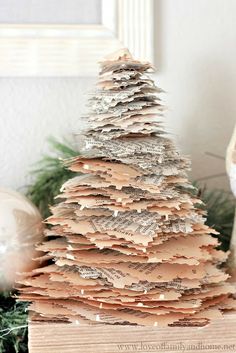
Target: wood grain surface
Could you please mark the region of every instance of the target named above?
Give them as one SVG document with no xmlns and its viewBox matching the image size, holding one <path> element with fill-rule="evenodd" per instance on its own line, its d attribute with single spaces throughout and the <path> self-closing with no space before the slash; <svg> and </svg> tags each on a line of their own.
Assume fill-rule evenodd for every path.
<svg viewBox="0 0 236 353">
<path fill-rule="evenodd" d="M 199 352 L 203 353 L 210 352 L 214 353 L 227 352 L 236 353 L 236 312 L 225 314 L 222 319 L 216 320 L 208 326 L 203 328 L 185 327 L 170 327 L 166 328 L 116 325 L 111 326 L 107 325 L 102 325 L 80 326 L 75 324 L 55 323 L 39 323 L 33 322 L 29 323 L 29 353 L 106 353 L 129 352 L 166 352 L 170 353 L 181 352 Z"/>
</svg>

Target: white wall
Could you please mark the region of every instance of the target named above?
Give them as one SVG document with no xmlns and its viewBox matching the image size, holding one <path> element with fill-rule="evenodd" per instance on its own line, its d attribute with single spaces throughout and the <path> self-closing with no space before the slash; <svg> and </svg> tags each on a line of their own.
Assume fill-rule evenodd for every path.
<svg viewBox="0 0 236 353">
<path fill-rule="evenodd" d="M 165 97 L 169 107 L 167 117 L 168 125 L 173 133 L 178 135 L 178 141 L 183 151 L 191 156 L 193 163 L 193 177 L 199 178 L 224 172 L 224 161 L 206 155 L 205 152 L 209 152 L 224 156 L 236 118 L 236 0 L 165 0 L 156 2 L 156 38 L 157 46 L 156 50 L 157 64 L 160 72 L 156 79 L 168 93 Z M 228 185 L 226 176 L 213 179 L 208 183 L 212 186 L 225 187 Z"/>
<path fill-rule="evenodd" d="M 32 168 L 32 164 L 39 160 L 44 153 L 48 152 L 48 145 L 46 139 L 49 136 L 71 138 L 71 133 L 78 131 L 81 127 L 81 121 L 80 116 L 86 111 L 85 106 L 87 98 L 87 94 L 91 88 L 95 80 L 82 78 L 58 78 L 54 79 L 50 78 L 34 79 L 23 78 L 9 79 L 0 79 L 0 158 L 1 162 L 0 183 L 1 187 L 21 188 L 27 185 L 30 180 L 29 172 Z"/>
<path fill-rule="evenodd" d="M 205 176 L 224 172 L 224 162 L 205 155 L 207 151 L 223 156 L 236 120 L 236 101 L 235 97 L 236 87 L 236 27 L 235 22 L 236 0 L 155 0 L 156 65 L 159 72 L 155 79 L 167 92 L 165 100 L 169 107 L 167 114 L 167 121 L 168 127 L 176 138 L 182 150 L 190 155 L 193 161 L 193 176 L 197 178 Z M 41 154 L 48 150 L 45 141 L 47 136 L 52 135 L 57 137 L 66 136 L 80 127 L 80 114 L 85 111 L 86 94 L 95 80 L 85 78 L 31 79 L 0 79 L 0 150 L 1 162 L 0 185 L 15 188 L 21 188 L 29 182 L 28 174 L 31 165 L 39 159 Z M 211 181 L 211 185 L 218 186 L 227 186 L 226 178 L 218 178 Z"/>
</svg>

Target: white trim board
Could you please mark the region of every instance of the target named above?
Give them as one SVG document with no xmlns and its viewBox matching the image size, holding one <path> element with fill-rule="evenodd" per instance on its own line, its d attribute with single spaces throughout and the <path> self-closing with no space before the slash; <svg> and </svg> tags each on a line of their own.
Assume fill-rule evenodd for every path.
<svg viewBox="0 0 236 353">
<path fill-rule="evenodd" d="M 98 70 L 97 61 L 106 55 L 122 47 L 128 47 L 133 55 L 138 58 L 146 60 L 153 61 L 153 0 L 102 0 L 102 25 L 38 25 L 0 24 L 0 76 L 3 77 L 49 77 L 90 76 L 96 74 Z"/>
</svg>

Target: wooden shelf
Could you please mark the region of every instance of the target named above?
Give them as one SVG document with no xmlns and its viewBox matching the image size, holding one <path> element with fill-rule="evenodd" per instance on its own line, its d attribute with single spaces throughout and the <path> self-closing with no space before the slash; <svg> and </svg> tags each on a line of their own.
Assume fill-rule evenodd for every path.
<svg viewBox="0 0 236 353">
<path fill-rule="evenodd" d="M 80 326 L 75 324 L 55 323 L 43 323 L 29 322 L 29 353 L 97 353 L 140 352 L 144 353 L 148 352 L 161 352 L 170 353 L 181 352 L 222 353 L 228 352 L 232 353 L 236 352 L 236 312 L 225 314 L 222 319 L 216 320 L 208 326 L 203 328 L 185 327 L 171 327 L 165 328 L 151 327 L 110 325 L 102 325 Z"/>
</svg>

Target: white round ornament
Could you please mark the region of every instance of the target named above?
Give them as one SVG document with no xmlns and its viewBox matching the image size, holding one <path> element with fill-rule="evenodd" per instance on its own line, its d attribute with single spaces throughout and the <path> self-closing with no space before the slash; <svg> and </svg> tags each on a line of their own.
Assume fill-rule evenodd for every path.
<svg viewBox="0 0 236 353">
<path fill-rule="evenodd" d="M 236 199 L 236 127 L 235 125 L 234 131 L 227 149 L 226 156 L 226 168 L 229 178 L 230 184 L 233 194 Z M 234 279 L 236 280 L 236 213 L 235 211 L 234 225 L 232 234 L 231 238 L 230 247 L 231 252 L 230 259 L 231 274 Z"/>
<path fill-rule="evenodd" d="M 229 144 L 227 149 L 226 158 L 226 166 L 227 172 L 229 176 L 230 184 L 232 191 L 235 197 L 236 197 L 236 125 L 235 128 Z"/>
<path fill-rule="evenodd" d="M 0 290 L 12 287 L 16 281 L 18 273 L 26 272 L 31 270 L 38 265 L 33 259 L 38 254 L 35 250 L 35 244 L 41 240 L 42 240 L 43 230 L 42 218 L 37 208 L 25 197 L 19 193 L 11 190 L 0 188 Z"/>
</svg>

